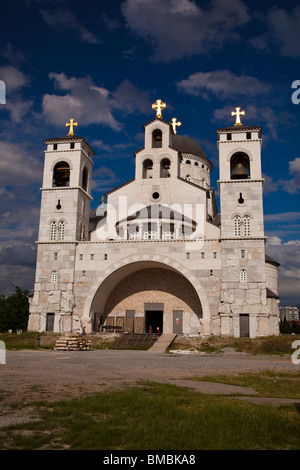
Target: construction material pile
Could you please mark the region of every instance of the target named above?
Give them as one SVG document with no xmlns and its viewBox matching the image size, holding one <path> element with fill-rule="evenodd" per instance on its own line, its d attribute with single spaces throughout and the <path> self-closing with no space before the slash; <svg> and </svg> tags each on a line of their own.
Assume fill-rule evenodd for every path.
<svg viewBox="0 0 300 470">
<path fill-rule="evenodd" d="M 62 337 L 57 340 L 55 346 L 55 350 L 60 351 L 85 351 L 92 350 L 92 345 L 91 341 L 90 341 L 84 337 L 79 335 L 71 335 L 73 336 Z"/>
</svg>

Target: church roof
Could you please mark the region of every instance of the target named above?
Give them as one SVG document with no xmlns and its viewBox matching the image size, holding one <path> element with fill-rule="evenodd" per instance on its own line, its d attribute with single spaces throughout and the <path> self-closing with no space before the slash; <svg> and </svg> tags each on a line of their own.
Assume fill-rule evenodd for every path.
<svg viewBox="0 0 300 470">
<path fill-rule="evenodd" d="M 62 142 L 84 142 L 86 145 L 91 151 L 94 156 L 95 154 L 95 152 L 93 150 L 83 137 L 72 135 L 74 136 L 68 136 L 53 138 L 51 138 L 44 140 L 44 143 L 47 144 Z"/>
<path fill-rule="evenodd" d="M 177 134 L 172 136 L 172 147 L 181 152 L 181 153 L 185 153 L 203 157 L 207 158 L 205 153 L 201 146 L 192 139 L 186 136 Z"/>
<path fill-rule="evenodd" d="M 227 132 L 225 133 L 236 132 L 248 132 L 253 131 L 255 130 L 259 132 L 259 138 L 261 138 L 261 134 L 262 128 L 259 126 L 251 126 L 241 125 L 239 126 L 235 126 L 220 128 L 216 130 L 218 141 L 219 139 L 219 134 L 222 133 Z"/>
<path fill-rule="evenodd" d="M 268 298 L 280 299 L 278 298 L 280 297 L 268 288 L 266 288 L 267 299 Z"/>
<path fill-rule="evenodd" d="M 267 255 L 265 255 L 265 262 L 271 264 L 275 265 L 273 266 L 279 267 L 280 265 L 280 263 L 279 263 L 275 260 L 269 256 Z"/>
</svg>

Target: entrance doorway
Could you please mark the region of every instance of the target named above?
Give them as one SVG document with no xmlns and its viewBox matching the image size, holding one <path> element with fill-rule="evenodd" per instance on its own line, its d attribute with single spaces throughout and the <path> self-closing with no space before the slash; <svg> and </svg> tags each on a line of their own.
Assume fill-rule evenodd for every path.
<svg viewBox="0 0 300 470">
<path fill-rule="evenodd" d="M 247 314 L 240 314 L 240 337 L 249 337 L 249 315 Z"/>
<path fill-rule="evenodd" d="M 53 313 L 47 313 L 46 320 L 46 331 L 53 332 L 54 330 L 54 322 L 55 314 Z"/>
<path fill-rule="evenodd" d="M 163 311 L 162 311 L 149 310 L 145 311 L 145 323 L 146 333 L 162 333 L 163 331 Z"/>
</svg>

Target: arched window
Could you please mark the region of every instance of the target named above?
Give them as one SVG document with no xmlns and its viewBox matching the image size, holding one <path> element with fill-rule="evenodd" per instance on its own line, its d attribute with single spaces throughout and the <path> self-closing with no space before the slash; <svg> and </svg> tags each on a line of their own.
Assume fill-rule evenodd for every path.
<svg viewBox="0 0 300 470">
<path fill-rule="evenodd" d="M 153 163 L 151 159 L 146 159 L 143 163 L 143 179 L 150 178 L 152 178 L 153 172 Z"/>
<path fill-rule="evenodd" d="M 235 216 L 234 219 L 234 235 L 236 236 L 240 236 L 241 234 L 241 220 L 240 216 Z"/>
<path fill-rule="evenodd" d="M 87 191 L 88 181 L 88 172 L 86 167 L 84 167 L 82 174 L 82 188 L 86 191 Z"/>
<path fill-rule="evenodd" d="M 246 215 L 246 217 L 245 215 L 243 219 L 244 225 L 244 236 L 250 236 L 250 216 Z"/>
<path fill-rule="evenodd" d="M 68 163 L 64 161 L 61 161 L 56 164 L 53 170 L 53 179 L 52 186 L 55 187 L 65 187 L 69 186 L 70 180 L 70 167 Z"/>
<path fill-rule="evenodd" d="M 247 273 L 245 269 L 242 269 L 240 272 L 240 282 L 247 282 Z"/>
<path fill-rule="evenodd" d="M 186 160 L 185 164 L 186 163 L 187 164 L 191 164 L 191 161 L 190 160 Z"/>
<path fill-rule="evenodd" d="M 249 157 L 246 153 L 242 152 L 237 152 L 231 157 L 230 164 L 230 175 L 231 179 L 248 179 L 250 176 L 250 162 Z"/>
<path fill-rule="evenodd" d="M 56 240 L 57 226 L 56 222 L 54 221 L 52 221 L 50 225 L 50 241 L 54 241 Z"/>
<path fill-rule="evenodd" d="M 155 129 L 152 134 L 152 148 L 161 148 L 162 146 L 162 131 L 159 129 Z"/>
<path fill-rule="evenodd" d="M 51 274 L 51 282 L 57 282 L 57 272 L 55 271 L 54 270 Z"/>
<path fill-rule="evenodd" d="M 160 173 L 161 178 L 166 178 L 170 177 L 170 165 L 171 167 L 170 161 L 168 158 L 164 158 L 161 162 Z"/>
<path fill-rule="evenodd" d="M 59 222 L 58 235 L 58 239 L 59 241 L 63 241 L 64 239 L 65 225 L 66 224 L 62 221 Z"/>
</svg>

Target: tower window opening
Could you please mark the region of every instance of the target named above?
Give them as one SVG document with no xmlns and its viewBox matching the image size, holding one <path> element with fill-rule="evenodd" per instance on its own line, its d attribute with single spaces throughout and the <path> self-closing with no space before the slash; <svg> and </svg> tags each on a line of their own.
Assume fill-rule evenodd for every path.
<svg viewBox="0 0 300 470">
<path fill-rule="evenodd" d="M 59 241 L 63 241 L 64 240 L 65 230 L 65 223 L 62 221 L 59 222 L 58 239 Z"/>
<path fill-rule="evenodd" d="M 51 282 L 57 282 L 57 272 L 55 271 L 54 270 L 51 274 Z"/>
<path fill-rule="evenodd" d="M 234 219 L 234 235 L 236 236 L 240 236 L 241 234 L 241 220 L 240 216 L 235 216 Z"/>
<path fill-rule="evenodd" d="M 241 252 L 241 259 L 245 259 L 246 256 L 245 249 L 242 249 Z"/>
<path fill-rule="evenodd" d="M 62 208 L 60 199 L 58 199 L 56 207 L 57 210 L 60 210 Z"/>
<path fill-rule="evenodd" d="M 70 149 L 75 149 L 75 142 L 71 142 L 70 145 Z"/>
<path fill-rule="evenodd" d="M 53 171 L 53 181 L 52 186 L 55 187 L 68 187 L 70 182 L 70 167 L 68 163 L 63 161 L 61 161 L 56 164 Z"/>
<path fill-rule="evenodd" d="M 251 132 L 247 132 L 246 135 L 246 139 L 249 140 L 251 139 Z"/>
<path fill-rule="evenodd" d="M 227 139 L 228 141 L 232 140 L 232 134 L 231 133 L 227 133 Z"/>
<path fill-rule="evenodd" d="M 146 159 L 143 163 L 143 179 L 152 178 L 153 174 L 153 163 L 151 159 Z"/>
<path fill-rule="evenodd" d="M 190 160 L 186 160 L 185 164 L 186 163 L 187 164 L 191 164 L 191 161 Z"/>
<path fill-rule="evenodd" d="M 170 165 L 170 160 L 166 158 L 164 158 L 161 162 L 161 176 L 162 178 L 166 178 L 170 177 L 170 169 L 171 163 Z"/>
<path fill-rule="evenodd" d="M 240 272 L 240 282 L 247 282 L 247 273 L 245 269 L 242 269 Z"/>
<path fill-rule="evenodd" d="M 152 134 L 152 148 L 161 148 L 162 146 L 162 131 L 159 129 L 155 129 Z"/>
<path fill-rule="evenodd" d="M 250 236 L 250 216 L 246 215 L 243 220 L 244 224 L 244 236 Z"/>
<path fill-rule="evenodd" d="M 56 143 L 54 144 L 53 145 L 53 150 L 57 150 L 57 143 Z"/>
<path fill-rule="evenodd" d="M 243 199 L 242 194 L 241 192 L 238 200 L 239 205 L 240 204 L 243 204 L 244 202 L 244 197 Z"/>
<path fill-rule="evenodd" d="M 86 167 L 84 167 L 82 174 L 82 188 L 85 190 L 83 191 L 87 191 L 88 177 L 88 172 Z"/>
<path fill-rule="evenodd" d="M 57 227 L 56 222 L 52 221 L 54 222 L 51 222 L 50 229 L 50 241 L 55 241 L 56 239 L 56 235 Z"/>
<path fill-rule="evenodd" d="M 249 157 L 246 153 L 242 152 L 237 152 L 231 157 L 230 164 L 231 179 L 248 179 L 250 176 L 250 161 Z"/>
</svg>

